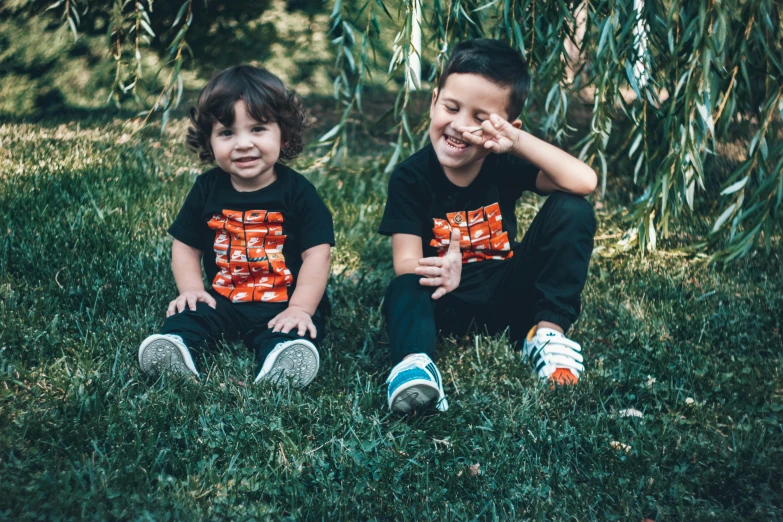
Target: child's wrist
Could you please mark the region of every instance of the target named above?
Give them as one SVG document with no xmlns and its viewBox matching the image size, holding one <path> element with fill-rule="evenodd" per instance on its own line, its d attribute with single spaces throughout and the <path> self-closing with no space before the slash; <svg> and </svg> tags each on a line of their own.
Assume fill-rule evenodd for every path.
<svg viewBox="0 0 783 522">
<path fill-rule="evenodd" d="M 187 289 L 182 289 L 179 291 L 180 295 L 188 293 L 196 293 L 203 292 L 207 291 L 203 288 L 185 288 Z"/>
<path fill-rule="evenodd" d="M 288 309 L 293 309 L 304 312 L 305 313 L 312 318 L 312 314 L 313 316 L 315 310 L 311 311 L 310 310 L 310 309 L 304 306 L 292 303 L 289 303 Z"/>
<path fill-rule="evenodd" d="M 515 129 L 516 133 L 516 139 L 513 140 L 514 144 L 510 152 L 514 155 L 521 158 L 526 159 L 525 151 L 527 148 L 527 139 L 530 135 L 525 131 L 521 129 Z"/>
</svg>

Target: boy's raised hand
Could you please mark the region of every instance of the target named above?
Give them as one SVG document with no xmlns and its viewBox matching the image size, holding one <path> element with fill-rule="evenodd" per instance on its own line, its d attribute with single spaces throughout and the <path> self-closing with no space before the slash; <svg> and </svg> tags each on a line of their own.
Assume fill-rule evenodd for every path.
<svg viewBox="0 0 783 522">
<path fill-rule="evenodd" d="M 316 340 L 317 330 L 312 320 L 311 315 L 304 310 L 295 306 L 289 306 L 286 310 L 282 312 L 269 321 L 268 328 L 273 328 L 274 332 L 288 333 L 296 328 L 299 337 L 304 337 L 305 333 L 309 332 L 311 338 Z"/>
<path fill-rule="evenodd" d="M 169 304 L 167 311 L 166 317 L 169 317 L 175 314 L 183 311 L 186 307 L 195 312 L 197 302 L 203 302 L 213 308 L 216 308 L 216 300 L 207 292 L 202 290 L 200 291 L 186 291 L 181 294 Z"/>
<path fill-rule="evenodd" d="M 427 276 L 419 281 L 421 285 L 437 287 L 432 295 L 432 299 L 437 299 L 458 287 L 461 278 L 462 260 L 460 249 L 461 232 L 458 228 L 454 228 L 451 232 L 449 247 L 446 253 L 443 257 L 436 257 L 422 258 L 419 262 L 420 266 L 415 268 L 414 272 L 418 275 Z"/>
<path fill-rule="evenodd" d="M 463 126 L 458 127 L 457 131 L 462 132 L 463 139 L 474 145 L 483 147 L 497 154 L 508 152 L 516 146 L 520 136 L 520 130 L 510 123 L 496 114 L 491 114 L 489 118 L 481 123 L 480 128 L 474 128 Z"/>
</svg>

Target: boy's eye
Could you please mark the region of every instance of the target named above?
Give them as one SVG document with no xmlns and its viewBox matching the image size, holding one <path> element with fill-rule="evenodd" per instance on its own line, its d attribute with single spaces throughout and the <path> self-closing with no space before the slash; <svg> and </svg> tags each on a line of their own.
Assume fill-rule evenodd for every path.
<svg viewBox="0 0 783 522">
<path fill-rule="evenodd" d="M 482 122 L 486 120 L 485 119 L 477 116 L 474 119 L 479 123 L 484 123 Z"/>
<path fill-rule="evenodd" d="M 265 129 L 265 127 L 261 126 L 255 126 L 257 127 L 253 127 L 252 132 L 263 132 Z"/>
<path fill-rule="evenodd" d="M 219 131 L 218 135 L 224 137 L 231 136 L 233 131 L 226 129 Z"/>
<path fill-rule="evenodd" d="M 458 108 L 447 106 L 445 106 L 447 112 L 452 113 L 456 113 L 458 112 Z"/>
</svg>

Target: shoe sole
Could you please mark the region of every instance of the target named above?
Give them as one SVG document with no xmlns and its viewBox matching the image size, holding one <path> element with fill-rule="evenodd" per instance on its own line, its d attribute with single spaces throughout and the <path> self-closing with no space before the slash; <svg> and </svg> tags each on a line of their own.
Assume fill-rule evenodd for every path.
<svg viewBox="0 0 783 522">
<path fill-rule="evenodd" d="M 397 413 L 405 414 L 417 409 L 423 408 L 438 400 L 439 394 L 439 390 L 429 382 L 424 381 L 416 382 L 414 381 L 400 390 L 396 391 L 391 401 L 391 410 Z"/>
<path fill-rule="evenodd" d="M 166 372 L 185 377 L 196 376 L 187 366 L 185 359 L 176 344 L 166 339 L 158 338 L 141 347 L 139 353 L 139 361 L 141 369 L 145 373 L 155 375 Z"/>
<path fill-rule="evenodd" d="M 306 344 L 296 342 L 288 346 L 278 353 L 268 373 L 262 378 L 257 377 L 255 381 L 257 383 L 264 380 L 276 383 L 284 382 L 290 378 L 291 384 L 296 387 L 303 388 L 309 384 L 314 380 L 319 368 L 319 358 L 316 352 Z"/>
</svg>

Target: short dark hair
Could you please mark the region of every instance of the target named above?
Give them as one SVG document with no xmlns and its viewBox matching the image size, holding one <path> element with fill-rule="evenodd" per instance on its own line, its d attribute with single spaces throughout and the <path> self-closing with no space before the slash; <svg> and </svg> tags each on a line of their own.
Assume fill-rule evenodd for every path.
<svg viewBox="0 0 783 522">
<path fill-rule="evenodd" d="M 455 47 L 439 79 L 438 88 L 440 93 L 449 75 L 466 73 L 479 75 L 496 84 L 505 87 L 510 87 L 511 91 L 507 105 L 508 119 L 514 119 L 519 116 L 527 98 L 530 86 L 530 78 L 526 62 L 518 52 L 505 43 L 494 39 L 481 38 L 459 42 Z"/>
<path fill-rule="evenodd" d="M 197 106 L 190 109 L 191 126 L 187 133 L 187 144 L 197 153 L 204 163 L 213 163 L 214 156 L 210 143 L 210 138 L 215 120 L 226 126 L 232 125 L 234 120 L 234 104 L 240 99 L 245 102 L 249 114 L 260 123 L 276 122 L 280 126 L 282 146 L 279 157 L 284 160 L 289 160 L 297 156 L 303 149 L 302 133 L 306 126 L 306 117 L 300 98 L 293 90 L 289 90 L 279 78 L 267 70 L 249 65 L 241 65 L 226 69 L 212 78 L 201 91 Z"/>
</svg>

